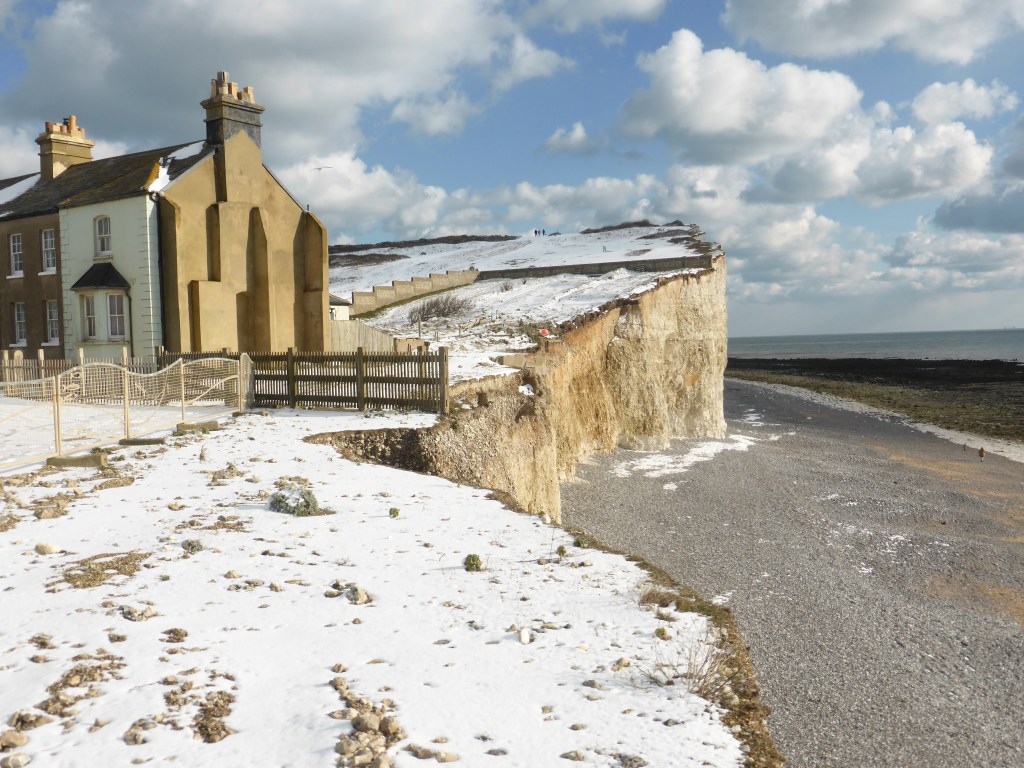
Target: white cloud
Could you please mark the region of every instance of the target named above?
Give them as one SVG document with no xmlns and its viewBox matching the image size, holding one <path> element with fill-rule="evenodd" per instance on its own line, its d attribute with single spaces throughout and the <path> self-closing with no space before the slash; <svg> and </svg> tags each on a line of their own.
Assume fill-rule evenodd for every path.
<svg viewBox="0 0 1024 768">
<path fill-rule="evenodd" d="M 704 163 L 745 163 L 761 161 L 780 153 L 797 151 L 828 135 L 845 117 L 858 108 L 861 93 L 847 75 L 808 69 L 787 63 L 771 68 L 730 48 L 704 51 L 699 37 L 686 29 L 677 31 L 666 46 L 640 57 L 637 65 L 651 76 L 650 88 L 634 93 L 624 108 L 622 128 L 629 135 L 642 138 L 662 137 L 682 156 Z"/>
<path fill-rule="evenodd" d="M 39 171 L 38 146 L 33 142 L 40 131 L 31 131 L 27 126 L 6 126 L 0 125 L 0 180 Z"/>
<path fill-rule="evenodd" d="M 449 195 L 439 187 L 420 184 L 412 174 L 389 171 L 379 166 L 369 167 L 350 150 L 331 154 L 316 156 L 305 162 L 282 169 L 277 174 L 293 195 L 302 203 L 310 202 L 314 212 L 327 223 L 333 240 L 350 239 L 354 233 L 366 232 L 376 227 L 392 231 L 398 236 L 415 235 L 430 232 L 439 219 L 440 210 Z"/>
<path fill-rule="evenodd" d="M 875 50 L 888 45 L 928 61 L 966 64 L 994 42 L 1024 27 L 1024 7 L 1019 0 L 833 0 L 779 0 L 769 3 L 759 0 L 726 0 L 723 22 L 741 41 L 754 40 L 770 50 L 793 55 L 828 58 Z"/>
<path fill-rule="evenodd" d="M 993 152 L 990 146 L 978 143 L 974 133 L 959 123 L 929 125 L 919 132 L 909 127 L 876 130 L 872 140 L 872 152 L 857 170 L 859 185 L 856 192 L 867 200 L 877 203 L 893 200 L 941 194 L 957 194 L 982 182 L 989 174 Z"/>
<path fill-rule="evenodd" d="M 953 233 L 940 233 L 918 230 L 900 237 L 894 246 L 886 255 L 886 259 L 892 266 L 891 279 L 908 283 L 917 290 L 932 291 L 941 289 L 980 290 L 1004 289 L 1024 286 L 1024 235 L 1012 234 L 996 239 L 980 234 L 959 232 Z"/>
<path fill-rule="evenodd" d="M 600 149 L 600 143 L 589 136 L 582 122 L 576 121 L 570 129 L 558 128 L 543 144 L 544 151 L 555 154 L 560 153 L 586 155 L 593 154 Z"/>
<path fill-rule="evenodd" d="M 465 72 L 491 79 L 501 70 L 506 83 L 515 78 L 503 68 L 510 60 L 516 63 L 515 77 L 534 76 L 549 59 L 538 49 L 539 64 L 527 55 L 519 24 L 491 0 L 447 0 L 433 4 L 427 14 L 418 0 L 382 0 L 374 3 L 340 4 L 333 0 L 305 0 L 300 14 L 287 0 L 237 0 L 229 4 L 143 0 L 77 0 L 60 3 L 25 33 L 33 42 L 23 47 L 27 68 L 14 82 L 4 101 L 6 121 L 50 121 L 74 112 L 92 136 L 132 142 L 134 149 L 202 137 L 204 129 L 198 101 L 208 96 L 209 81 L 218 70 L 227 69 L 240 84 L 254 86 L 257 100 L 264 105 L 265 147 L 273 164 L 287 164 L 321 149 L 325 139 L 343 149 L 363 141 L 359 123 L 366 109 L 393 110 L 413 121 L 414 129 L 430 133 L 455 130 L 471 111 L 457 82 Z M 441 115 L 428 116 L 426 105 L 439 105 Z M 167 104 L 194 105 L 188 109 L 166 109 Z"/>
<path fill-rule="evenodd" d="M 962 117 L 980 118 L 988 118 L 1000 112 L 1012 111 L 1019 105 L 1019 96 L 998 80 L 993 80 L 989 86 L 979 85 L 969 77 L 961 83 L 934 83 L 923 89 L 913 101 L 912 108 L 915 118 L 924 123 L 936 123 L 951 122 Z"/>
<path fill-rule="evenodd" d="M 461 131 L 469 117 L 480 110 L 473 105 L 465 94 L 453 91 L 434 99 L 425 100 L 403 99 L 396 104 L 391 115 L 393 120 L 408 123 L 414 132 L 425 135 L 455 134 Z"/>
<path fill-rule="evenodd" d="M 493 81 L 498 90 L 506 90 L 526 80 L 542 77 L 549 77 L 561 69 L 571 68 L 573 64 L 570 60 L 562 57 L 553 51 L 539 48 L 525 36 L 516 34 L 509 49 L 507 67 L 498 73 Z"/>
<path fill-rule="evenodd" d="M 528 17 L 533 23 L 552 22 L 563 31 L 574 32 L 583 26 L 600 24 L 605 21 L 629 20 L 634 21 L 651 21 L 659 15 L 667 4 L 667 0 L 539 0 L 528 10 Z"/>
</svg>

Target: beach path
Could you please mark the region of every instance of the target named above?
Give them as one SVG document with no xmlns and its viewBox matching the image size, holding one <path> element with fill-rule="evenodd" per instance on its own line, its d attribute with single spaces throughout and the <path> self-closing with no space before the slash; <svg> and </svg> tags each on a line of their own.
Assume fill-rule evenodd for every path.
<svg viewBox="0 0 1024 768">
<path fill-rule="evenodd" d="M 768 726 L 792 766 L 1019 766 L 1024 764 L 1024 731 L 1019 727 L 1024 697 L 1024 467 L 990 451 L 981 462 L 977 442 L 964 446 L 912 428 L 898 420 L 839 408 L 768 385 L 726 379 L 727 438 L 720 441 L 678 440 L 670 450 L 652 455 L 623 451 L 599 457 L 579 470 L 579 480 L 563 485 L 564 520 L 609 546 L 641 556 L 686 584 L 732 608 L 751 653 L 765 701 L 773 710 Z"/>
</svg>

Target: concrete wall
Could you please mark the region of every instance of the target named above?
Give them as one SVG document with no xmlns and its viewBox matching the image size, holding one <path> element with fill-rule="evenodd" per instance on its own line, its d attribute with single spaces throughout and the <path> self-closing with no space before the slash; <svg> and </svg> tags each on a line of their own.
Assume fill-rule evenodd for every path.
<svg viewBox="0 0 1024 768">
<path fill-rule="evenodd" d="M 509 279 L 550 276 L 564 274 L 600 275 L 620 269 L 626 269 L 639 272 L 668 272 L 694 268 L 707 269 L 712 267 L 713 260 L 711 256 L 685 256 L 681 257 L 650 259 L 634 259 L 595 263 L 517 268 L 498 270 L 486 270 L 479 273 L 478 280 L 499 279 Z"/>
<path fill-rule="evenodd" d="M 387 306 L 431 293 L 470 284 L 479 280 L 542 277 L 564 274 L 598 275 L 624 268 L 634 271 L 667 272 L 689 269 L 708 269 L 712 267 L 712 256 L 686 256 L 673 258 L 645 259 L 622 261 L 479 271 L 449 271 L 443 274 L 432 274 L 428 277 L 414 277 L 409 281 L 393 281 L 391 286 L 374 286 L 371 291 L 353 293 L 352 316 L 369 314 Z"/>
<path fill-rule="evenodd" d="M 480 272 L 473 270 L 449 271 L 443 274 L 432 274 L 428 277 L 415 277 L 407 281 L 393 281 L 390 286 L 374 286 L 371 292 L 353 292 L 352 299 L 351 315 L 356 316 L 371 313 L 390 305 L 439 291 L 471 284 L 476 281 Z"/>
</svg>

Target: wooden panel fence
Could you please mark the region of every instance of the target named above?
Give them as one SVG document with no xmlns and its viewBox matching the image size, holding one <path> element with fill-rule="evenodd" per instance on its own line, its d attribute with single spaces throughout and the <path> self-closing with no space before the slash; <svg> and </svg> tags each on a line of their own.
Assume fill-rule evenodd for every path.
<svg viewBox="0 0 1024 768">
<path fill-rule="evenodd" d="M 352 352 L 321 352 L 249 353 L 253 364 L 252 401 L 255 407 L 274 406 L 328 408 L 416 410 L 428 412 L 446 413 L 449 406 L 447 349 L 442 347 L 435 351 L 416 350 L 407 353 L 368 352 L 360 348 Z M 190 360 L 225 356 L 223 352 L 181 354 L 158 352 L 158 362 L 162 367 L 178 359 Z"/>
</svg>

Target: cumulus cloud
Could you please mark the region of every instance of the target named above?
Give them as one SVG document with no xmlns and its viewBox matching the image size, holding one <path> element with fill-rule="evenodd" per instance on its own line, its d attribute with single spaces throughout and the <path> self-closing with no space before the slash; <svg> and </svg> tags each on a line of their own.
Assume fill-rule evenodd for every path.
<svg viewBox="0 0 1024 768">
<path fill-rule="evenodd" d="M 582 122 L 576 121 L 570 129 L 559 128 L 549 137 L 545 141 L 543 145 L 544 151 L 554 154 L 567 153 L 565 154 L 591 155 L 600 150 L 601 143 L 589 136 Z"/>
<path fill-rule="evenodd" d="M 437 223 L 448 193 L 439 187 L 421 184 L 411 173 L 389 171 L 380 166 L 369 167 L 351 151 L 313 156 L 308 161 L 281 169 L 277 174 L 289 190 L 300 202 L 315 201 L 315 213 L 328 223 L 332 239 L 346 239 L 375 227 L 383 228 L 400 236 L 411 236 L 429 232 Z"/>
<path fill-rule="evenodd" d="M 402 99 L 395 105 L 391 115 L 393 120 L 408 123 L 414 132 L 425 135 L 437 135 L 459 133 L 469 117 L 479 112 L 464 93 L 453 91 L 436 98 L 426 100 L 418 99 Z"/>
<path fill-rule="evenodd" d="M 495 89 L 506 90 L 526 80 L 542 77 L 549 77 L 561 69 L 572 67 L 572 61 L 562 57 L 553 51 L 539 48 L 528 38 L 521 34 L 517 34 L 513 38 L 508 54 L 507 66 L 497 74 L 494 80 Z"/>
<path fill-rule="evenodd" d="M 34 141 L 39 131 L 33 131 L 26 126 L 6 126 L 0 125 L 0 179 L 37 172 L 39 168 L 38 148 Z"/>
<path fill-rule="evenodd" d="M 534 23 L 552 22 L 562 31 L 573 32 L 586 25 L 598 25 L 605 21 L 651 21 L 659 15 L 667 4 L 667 0 L 539 0 L 528 10 L 528 18 Z"/>
<path fill-rule="evenodd" d="M 927 61 L 964 64 L 972 60 L 994 42 L 1024 27 L 1024 8 L 1019 0 L 888 0 L 778 0 L 770 4 L 759 0 L 727 0 L 722 22 L 742 41 L 754 40 L 770 50 L 793 55 L 827 58 L 880 49 L 885 46 L 908 52 Z"/>
<path fill-rule="evenodd" d="M 458 81 L 467 71 L 486 79 L 501 76 L 503 85 L 544 72 L 552 60 L 522 35 L 520 24 L 490 0 L 445 0 L 424 13 L 418 0 L 384 0 L 375 3 L 339 4 L 333 0 L 307 0 L 299 14 L 288 0 L 238 0 L 230 4 L 170 3 L 154 0 L 79 0 L 59 3 L 18 40 L 27 66 L 12 84 L 4 102 L 6 121 L 40 123 L 75 113 L 91 135 L 130 143 L 136 148 L 203 137 L 204 129 L 199 101 L 208 95 L 209 82 L 218 70 L 227 69 L 240 84 L 254 86 L 257 100 L 264 105 L 265 148 L 272 163 L 289 163 L 321 149 L 325 138 L 341 149 L 362 143 L 360 121 L 366 110 L 382 108 L 412 122 L 414 130 L 427 133 L 454 131 L 471 112 Z M 166 104 L 193 105 L 190 109 L 167 109 Z M 429 105 L 441 107 L 441 115 L 430 115 Z"/>
<path fill-rule="evenodd" d="M 955 121 L 963 117 L 976 118 L 988 118 L 998 113 L 1014 110 L 1019 104 L 1018 96 L 999 80 L 993 80 L 989 86 L 979 85 L 969 77 L 961 83 L 933 83 L 919 93 L 912 103 L 912 109 L 915 116 L 920 122 L 932 124 Z"/>
<path fill-rule="evenodd" d="M 884 257 L 892 266 L 891 279 L 907 282 L 918 290 L 931 291 L 946 288 L 965 290 L 989 290 L 1024 286 L 1024 236 L 1012 234 L 997 239 L 975 233 L 938 233 L 920 230 L 901 236 Z"/>
<path fill-rule="evenodd" d="M 987 194 L 965 195 L 944 203 L 937 209 L 934 219 L 937 225 L 946 229 L 955 229 L 976 230 L 989 232 L 1024 233 L 1024 184 L 1014 183 Z"/>
<path fill-rule="evenodd" d="M 919 132 L 907 127 L 877 130 L 874 135 L 872 152 L 857 170 L 859 184 L 858 193 L 869 201 L 880 202 L 939 194 L 956 194 L 981 182 L 989 173 L 993 151 L 991 147 L 978 142 L 974 134 L 960 123 L 929 126 Z"/>
<path fill-rule="evenodd" d="M 858 106 L 861 94 L 851 79 L 841 73 L 813 70 L 787 63 L 770 68 L 731 48 L 704 51 L 701 41 L 693 32 L 684 29 L 677 31 L 666 46 L 640 57 L 637 65 L 650 76 L 650 88 L 636 92 L 624 106 L 622 128 L 627 135 L 642 138 L 662 137 L 681 157 L 705 163 L 757 163 L 779 153 L 791 152 L 810 145 L 825 136 Z"/>
</svg>

